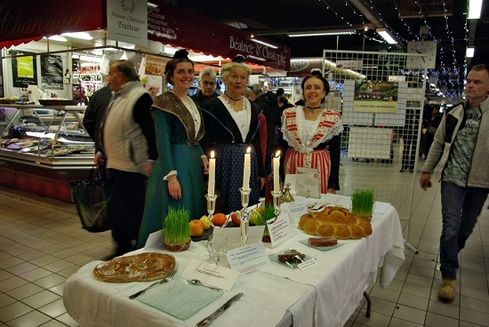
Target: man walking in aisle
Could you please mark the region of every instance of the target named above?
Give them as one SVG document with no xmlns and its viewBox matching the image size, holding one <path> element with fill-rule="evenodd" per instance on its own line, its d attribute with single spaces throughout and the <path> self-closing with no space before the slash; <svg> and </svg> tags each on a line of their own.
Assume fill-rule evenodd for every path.
<svg viewBox="0 0 489 327">
<path fill-rule="evenodd" d="M 437 130 L 420 178 L 420 185 L 425 190 L 431 186 L 431 175 L 438 162 L 443 168 L 441 177 L 442 231 L 440 239 L 440 268 L 443 280 L 437 296 L 444 301 L 452 301 L 455 296 L 455 284 L 459 267 L 458 256 L 459 251 L 464 248 L 466 242 L 474 227 L 489 192 L 489 83 L 489 66 L 480 64 L 473 66 L 467 76 L 465 89 L 467 102 L 456 105 L 444 116 Z"/>
<path fill-rule="evenodd" d="M 139 230 L 144 208 L 146 181 L 152 170 L 153 162 L 157 157 L 154 127 L 150 110 L 152 103 L 152 98 L 139 81 L 139 77 L 131 63 L 126 60 L 119 60 L 111 63 L 109 70 L 109 82 L 112 93 L 112 99 L 106 111 L 105 118 L 101 125 L 101 139 L 102 151 L 105 155 L 108 174 L 111 185 L 111 197 L 108 203 L 107 213 L 112 230 L 112 236 L 117 245 L 117 251 L 115 255 L 121 255 L 135 249 L 136 240 Z"/>
</svg>

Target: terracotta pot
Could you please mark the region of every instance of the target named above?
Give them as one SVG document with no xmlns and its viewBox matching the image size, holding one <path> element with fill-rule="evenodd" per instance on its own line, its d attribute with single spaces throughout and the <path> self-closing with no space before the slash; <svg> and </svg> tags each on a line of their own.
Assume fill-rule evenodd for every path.
<svg viewBox="0 0 489 327">
<path fill-rule="evenodd" d="M 173 252 L 181 252 L 187 250 L 190 246 L 190 241 L 187 242 L 182 244 L 172 244 L 164 243 L 164 246 L 166 250 Z"/>
</svg>

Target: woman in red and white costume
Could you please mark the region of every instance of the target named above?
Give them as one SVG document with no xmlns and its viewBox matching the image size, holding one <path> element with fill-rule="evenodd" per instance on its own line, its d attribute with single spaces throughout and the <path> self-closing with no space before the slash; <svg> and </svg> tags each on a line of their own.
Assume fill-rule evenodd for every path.
<svg viewBox="0 0 489 327">
<path fill-rule="evenodd" d="M 320 189 L 321 193 L 335 193 L 339 188 L 339 173 L 342 124 L 341 115 L 337 112 L 329 109 L 323 108 L 323 104 L 330 89 L 329 84 L 321 75 L 315 74 L 304 77 L 301 85 L 305 106 L 297 106 L 284 110 L 282 117 L 282 129 L 283 137 L 288 145 L 285 156 L 284 170 L 286 174 L 295 174 L 298 167 L 312 168 L 317 170 L 317 175 L 320 179 L 321 185 Z"/>
</svg>

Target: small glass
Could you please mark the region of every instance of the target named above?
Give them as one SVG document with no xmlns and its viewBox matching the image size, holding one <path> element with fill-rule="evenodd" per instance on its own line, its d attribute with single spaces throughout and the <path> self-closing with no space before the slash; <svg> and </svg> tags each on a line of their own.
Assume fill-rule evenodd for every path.
<svg viewBox="0 0 489 327">
<path fill-rule="evenodd" d="M 210 256 L 210 259 L 214 261 L 216 265 L 220 265 L 221 259 L 225 254 L 227 251 L 227 237 L 224 235 L 214 234 L 209 237 L 207 244 L 207 248 L 209 252 Z"/>
</svg>

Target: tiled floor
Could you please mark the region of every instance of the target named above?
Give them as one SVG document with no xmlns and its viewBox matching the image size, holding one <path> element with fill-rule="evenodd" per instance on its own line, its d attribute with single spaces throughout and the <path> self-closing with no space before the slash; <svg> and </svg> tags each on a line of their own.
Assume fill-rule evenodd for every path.
<svg viewBox="0 0 489 327">
<path fill-rule="evenodd" d="M 82 230 L 72 205 L 30 196 L 4 188 L 0 188 L 0 326 L 73 326 L 77 325 L 66 312 L 62 300 L 63 285 L 66 278 L 84 264 L 110 254 L 113 249 L 109 232 L 92 234 Z M 441 278 L 437 269 L 438 241 L 441 225 L 438 183 L 434 187 L 426 193 L 415 186 L 413 213 L 408 241 L 421 252 L 415 256 L 412 251 L 406 250 L 406 261 L 389 287 L 384 289 L 376 285 L 369 290 L 373 303 L 371 319 L 365 318 L 365 304 L 361 305 L 348 321 L 346 326 L 419 326 L 450 327 L 489 326 L 489 210 L 485 208 L 461 258 L 461 266 L 456 299 L 451 305 L 438 302 L 436 295 Z M 373 185 L 381 178 L 380 173 L 365 174 L 365 167 L 356 167 L 345 162 L 342 171 L 342 178 L 345 183 L 341 193 L 348 194 L 360 177 Z M 394 166 L 381 170 L 391 182 L 397 179 L 400 185 L 409 185 L 412 175 L 399 173 Z M 390 192 L 376 193 L 377 197 L 388 200 L 401 208 L 409 202 L 404 194 L 390 199 L 394 195 Z M 352 181 L 350 186 L 347 175 Z"/>
</svg>

